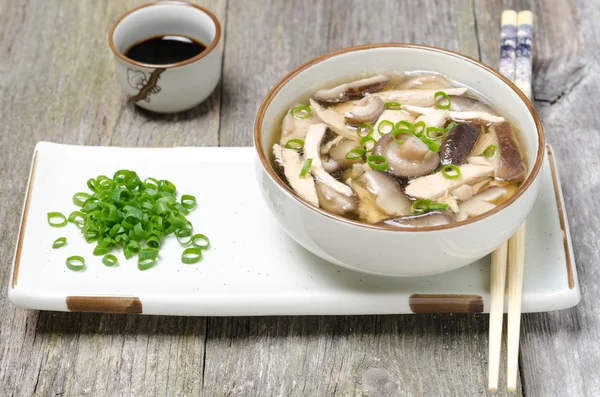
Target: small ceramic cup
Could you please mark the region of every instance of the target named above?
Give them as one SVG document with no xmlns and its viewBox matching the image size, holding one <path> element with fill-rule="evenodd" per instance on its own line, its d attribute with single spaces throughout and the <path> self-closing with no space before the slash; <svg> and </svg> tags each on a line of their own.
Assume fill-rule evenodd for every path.
<svg viewBox="0 0 600 397">
<path fill-rule="evenodd" d="M 165 1 L 142 5 L 127 12 L 116 20 L 109 32 L 109 45 L 115 56 L 117 78 L 125 92 L 129 95 L 132 102 L 147 110 L 163 113 L 172 113 L 189 109 L 197 105 L 207 98 L 215 88 L 220 78 L 222 54 L 221 27 L 215 15 L 203 7 L 185 2 Z M 202 42 L 208 47 L 195 57 L 176 63 L 162 65 L 141 63 L 126 57 L 125 52 L 135 44 L 153 37 L 167 35 L 182 35 Z"/>
</svg>

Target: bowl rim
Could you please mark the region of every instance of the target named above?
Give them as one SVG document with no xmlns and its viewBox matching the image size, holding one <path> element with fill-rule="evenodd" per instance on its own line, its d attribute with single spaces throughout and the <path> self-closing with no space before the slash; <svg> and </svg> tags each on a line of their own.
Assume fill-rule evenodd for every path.
<svg viewBox="0 0 600 397">
<path fill-rule="evenodd" d="M 108 36 L 109 46 L 113 53 L 118 57 L 127 63 L 140 67 L 147 68 L 162 68 L 169 69 L 190 64 L 205 57 L 215 49 L 221 38 L 221 26 L 216 16 L 208 9 L 200 5 L 177 0 L 162 0 L 158 1 L 142 4 L 127 11 L 122 14 L 114 21 L 109 30 Z M 114 42 L 114 32 L 119 24 L 128 16 L 144 8 L 154 6 L 159 6 L 162 5 L 169 5 L 191 7 L 195 8 L 210 17 L 215 26 L 215 37 L 200 54 L 186 60 L 174 63 L 166 64 L 152 64 L 140 62 L 127 57 L 125 54 L 118 50 Z"/>
<path fill-rule="evenodd" d="M 538 175 L 543 162 L 544 152 L 544 134 L 540 119 L 531 102 L 516 85 L 494 69 L 475 59 L 456 52 L 427 45 L 402 43 L 378 43 L 350 47 L 330 52 L 315 58 L 301 65 L 293 70 L 273 86 L 259 107 L 254 124 L 254 145 L 263 168 L 276 183 L 287 193 L 307 208 L 327 217 L 347 224 L 364 228 L 396 232 L 422 232 L 452 229 L 474 223 L 497 213 L 513 204 L 532 184 Z M 263 121 L 266 110 L 274 98 L 285 85 L 297 75 L 310 67 L 330 58 L 343 54 L 376 48 L 407 48 L 424 50 L 443 54 L 457 58 L 481 68 L 502 81 L 510 87 L 524 103 L 534 121 L 538 138 L 538 147 L 535 161 L 530 173 L 517 190 L 509 199 L 493 209 L 475 217 L 462 221 L 444 225 L 409 228 L 400 228 L 384 224 L 380 225 L 367 224 L 330 213 L 321 208 L 309 203 L 297 195 L 275 172 L 263 151 L 261 133 Z"/>
</svg>

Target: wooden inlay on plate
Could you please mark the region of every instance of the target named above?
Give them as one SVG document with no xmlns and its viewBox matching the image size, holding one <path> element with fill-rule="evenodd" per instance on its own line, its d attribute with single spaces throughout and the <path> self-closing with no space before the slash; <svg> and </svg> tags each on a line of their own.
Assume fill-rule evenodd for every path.
<svg viewBox="0 0 600 397">
<path fill-rule="evenodd" d="M 484 306 L 482 297 L 478 295 L 458 294 L 414 294 L 409 297 L 409 304 L 410 308 L 413 313 L 480 313 L 484 311 Z"/>
</svg>

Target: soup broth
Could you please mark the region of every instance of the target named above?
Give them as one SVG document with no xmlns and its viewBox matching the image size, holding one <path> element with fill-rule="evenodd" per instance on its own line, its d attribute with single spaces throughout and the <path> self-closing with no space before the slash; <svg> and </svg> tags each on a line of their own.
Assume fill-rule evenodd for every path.
<svg viewBox="0 0 600 397">
<path fill-rule="evenodd" d="M 426 72 L 409 72 L 391 75 L 376 74 L 357 79 L 340 80 L 312 93 L 309 98 L 302 98 L 285 113 L 274 134 L 271 161 L 276 172 L 300 198 L 331 213 L 362 222 L 404 228 L 442 225 L 467 220 L 491 210 L 512 196 L 525 178 L 527 169 L 517 138 L 518 129 L 473 90 L 436 73 Z"/>
</svg>

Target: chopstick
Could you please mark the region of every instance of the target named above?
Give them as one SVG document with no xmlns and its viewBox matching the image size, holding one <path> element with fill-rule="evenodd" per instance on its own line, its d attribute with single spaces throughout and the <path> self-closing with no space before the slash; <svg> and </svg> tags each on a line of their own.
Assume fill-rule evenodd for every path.
<svg viewBox="0 0 600 397">
<path fill-rule="evenodd" d="M 507 331 L 507 390 L 513 393 L 516 389 L 518 366 L 519 340 L 520 332 L 522 297 L 522 290 L 524 261 L 525 241 L 526 223 L 524 222 L 509 240 L 508 247 L 508 308 Z"/>
<path fill-rule="evenodd" d="M 492 253 L 492 259 L 490 281 L 490 319 L 489 330 L 488 387 L 491 392 L 497 392 L 505 293 L 507 260 L 508 255 L 508 305 L 507 348 L 507 388 L 511 393 L 516 390 L 522 299 L 522 292 L 526 225 L 524 221 L 515 234 Z M 531 11 L 522 11 L 518 13 L 512 10 L 505 10 L 502 15 L 501 56 L 499 67 L 500 72 L 515 83 L 525 94 L 529 98 L 531 98 L 532 62 L 532 38 L 533 16 Z"/>
<path fill-rule="evenodd" d="M 522 303 L 522 293 L 525 247 L 526 221 L 524 221 L 515 234 L 509 239 L 508 268 L 508 309 L 507 332 L 507 390 L 513 393 L 516 389 L 518 366 L 519 343 Z M 521 11 L 518 15 L 518 23 L 516 57 L 515 74 L 515 83 L 530 100 L 532 92 L 532 58 L 533 16 L 531 11 Z"/>
<path fill-rule="evenodd" d="M 489 327 L 488 387 L 491 392 L 497 392 L 499 371 L 502 333 L 503 323 L 507 261 L 508 241 L 505 241 L 501 246 L 492 253 L 490 295 L 491 299 Z"/>
</svg>

